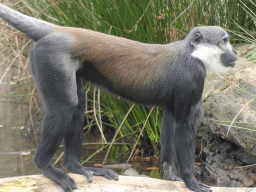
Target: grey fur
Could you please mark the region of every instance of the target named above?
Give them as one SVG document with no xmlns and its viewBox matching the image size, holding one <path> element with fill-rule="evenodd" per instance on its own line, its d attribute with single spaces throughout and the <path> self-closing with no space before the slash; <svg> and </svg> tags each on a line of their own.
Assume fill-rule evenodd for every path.
<svg viewBox="0 0 256 192">
<path fill-rule="evenodd" d="M 42 38 L 51 33 L 51 27 L 53 24 L 25 15 L 6 6 L 0 3 L 0 17 L 7 21 L 8 22 L 17 29 L 21 31 L 27 35 L 30 38 L 36 41 Z"/>
</svg>

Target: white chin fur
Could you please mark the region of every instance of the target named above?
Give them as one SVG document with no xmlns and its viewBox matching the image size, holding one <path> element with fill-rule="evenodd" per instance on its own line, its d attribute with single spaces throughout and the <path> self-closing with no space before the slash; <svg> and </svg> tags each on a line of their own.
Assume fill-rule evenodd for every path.
<svg viewBox="0 0 256 192">
<path fill-rule="evenodd" d="M 197 46 L 195 51 L 192 53 L 192 57 L 196 58 L 202 61 L 202 62 L 205 66 L 207 75 L 208 73 L 221 72 L 226 72 L 232 68 L 230 67 L 226 67 L 221 63 L 220 56 L 223 52 L 219 49 L 219 47 L 215 45 L 211 45 L 207 44 L 208 45 L 203 44 L 205 45 L 199 45 Z"/>
</svg>

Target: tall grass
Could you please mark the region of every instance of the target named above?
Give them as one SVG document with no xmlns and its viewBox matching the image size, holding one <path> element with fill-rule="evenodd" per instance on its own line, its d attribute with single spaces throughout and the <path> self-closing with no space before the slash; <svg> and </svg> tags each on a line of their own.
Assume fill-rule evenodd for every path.
<svg viewBox="0 0 256 192">
<path fill-rule="evenodd" d="M 241 43 L 243 37 L 250 39 L 255 35 L 255 16 L 256 8 L 252 0 L 229 0 L 215 1 L 193 0 L 94 0 L 70 0 L 66 1 L 48 0 L 29 0 L 13 1 L 9 0 L 8 2 L 14 5 L 15 8 L 25 13 L 59 25 L 85 28 L 94 30 L 113 35 L 124 37 L 142 42 L 151 43 L 159 43 L 164 44 L 184 38 L 192 27 L 200 25 L 219 25 L 229 30 L 236 36 L 235 41 Z M 162 109 L 154 108 L 151 112 L 150 107 L 138 106 L 94 88 L 86 87 L 87 109 L 86 114 L 89 119 L 94 119 L 92 125 L 97 125 L 102 133 L 102 143 L 107 142 L 102 130 L 105 126 L 109 126 L 119 130 L 118 135 L 122 137 L 126 135 L 133 134 L 134 142 L 139 132 L 144 129 L 142 136 L 148 136 L 155 150 L 160 137 L 160 126 L 162 115 Z M 107 123 L 101 120 L 103 117 L 108 119 Z M 121 123 L 122 127 L 119 127 Z"/>
</svg>

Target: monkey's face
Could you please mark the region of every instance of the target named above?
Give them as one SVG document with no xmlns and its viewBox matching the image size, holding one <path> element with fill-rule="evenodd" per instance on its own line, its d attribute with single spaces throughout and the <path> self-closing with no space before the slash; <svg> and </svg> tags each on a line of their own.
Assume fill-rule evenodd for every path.
<svg viewBox="0 0 256 192">
<path fill-rule="evenodd" d="M 219 27 L 212 27 L 212 28 L 214 32 L 214 28 L 218 33 L 216 31 L 216 35 L 212 34 L 212 36 L 209 36 L 205 37 L 204 34 L 196 32 L 194 38 L 192 38 L 191 45 L 193 46 L 192 57 L 199 59 L 204 65 L 207 73 L 216 72 L 225 72 L 234 67 L 235 66 L 235 62 L 238 58 L 236 50 L 235 50 L 231 44 L 230 45 L 229 38 L 227 32 L 222 29 Z"/>
<path fill-rule="evenodd" d="M 220 49 L 224 52 L 220 55 L 220 59 L 223 66 L 230 67 L 234 67 L 235 65 L 235 61 L 237 60 L 238 56 L 237 57 L 237 52 L 231 44 L 230 45 L 229 38 L 227 37 L 225 38 L 218 43 L 218 47 L 220 47 Z"/>
</svg>

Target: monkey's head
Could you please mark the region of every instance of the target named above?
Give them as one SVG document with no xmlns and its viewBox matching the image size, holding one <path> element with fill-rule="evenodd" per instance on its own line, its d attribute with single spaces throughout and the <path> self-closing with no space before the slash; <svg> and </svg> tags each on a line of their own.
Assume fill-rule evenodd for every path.
<svg viewBox="0 0 256 192">
<path fill-rule="evenodd" d="M 220 27 L 216 26 L 202 26 L 193 28 L 189 34 L 186 38 L 190 43 L 190 46 L 192 46 L 192 57 L 199 59 L 204 65 L 207 73 L 214 72 L 225 72 L 231 68 L 233 68 L 238 57 L 236 51 L 230 43 L 228 33 Z"/>
</svg>

